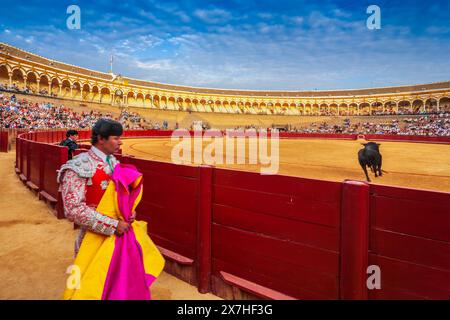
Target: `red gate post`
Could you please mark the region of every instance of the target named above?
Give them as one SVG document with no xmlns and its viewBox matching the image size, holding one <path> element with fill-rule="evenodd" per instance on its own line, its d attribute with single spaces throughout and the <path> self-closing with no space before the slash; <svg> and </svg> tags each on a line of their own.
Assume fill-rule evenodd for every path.
<svg viewBox="0 0 450 320">
<path fill-rule="evenodd" d="M 23 157 L 24 149 L 23 145 L 24 145 L 23 139 L 25 138 L 21 138 L 20 141 L 21 141 L 19 145 L 20 151 L 19 156 L 19 171 L 20 171 L 19 175 L 23 173 Z"/>
<path fill-rule="evenodd" d="M 17 174 L 20 174 L 20 164 L 19 166 L 20 160 L 20 150 L 21 146 L 20 145 L 21 143 L 21 139 L 17 137 L 16 140 L 16 157 L 15 170 Z"/>
<path fill-rule="evenodd" d="M 26 146 L 26 151 L 25 149 L 26 155 L 26 164 L 25 164 L 27 169 L 26 172 L 27 172 L 26 177 L 26 181 L 25 179 L 24 183 L 30 181 L 30 177 L 31 159 L 30 153 L 31 149 L 31 144 L 34 138 L 32 135 Z"/>
<path fill-rule="evenodd" d="M 0 152 L 8 152 L 9 150 L 9 144 L 8 131 L 6 131 L 0 130 Z"/>
<path fill-rule="evenodd" d="M 197 244 L 197 268 L 198 290 L 201 293 L 205 293 L 210 292 L 211 280 L 211 239 L 212 217 L 212 182 L 213 168 L 210 166 L 205 166 L 203 165 L 199 167 L 200 175 L 199 200 L 198 228 L 197 235 L 198 233 Z"/>
<path fill-rule="evenodd" d="M 367 300 L 368 296 L 368 289 L 366 284 L 367 278 L 368 257 L 369 243 L 369 186 L 366 182 L 344 180 L 342 188 L 341 203 L 341 249 L 340 272 L 340 299 L 357 300 Z"/>
<path fill-rule="evenodd" d="M 45 166 L 44 162 L 45 158 L 45 148 L 46 142 L 45 142 L 41 144 L 40 143 L 39 154 L 39 159 L 40 157 L 39 164 L 40 164 L 39 169 L 39 185 L 38 183 L 39 191 L 38 196 L 39 200 L 42 200 L 41 190 L 42 192 L 44 189 Z M 46 137 L 45 136 L 44 141 L 46 141 Z"/>
<path fill-rule="evenodd" d="M 56 215 L 58 219 L 64 219 L 65 217 L 63 202 L 62 197 L 62 192 L 58 190 L 58 192 L 56 207 Z M 68 148 L 66 147 L 58 147 L 59 157 L 58 166 L 58 170 L 64 164 L 68 161 Z M 58 185 L 58 189 L 59 189 L 59 183 Z"/>
</svg>

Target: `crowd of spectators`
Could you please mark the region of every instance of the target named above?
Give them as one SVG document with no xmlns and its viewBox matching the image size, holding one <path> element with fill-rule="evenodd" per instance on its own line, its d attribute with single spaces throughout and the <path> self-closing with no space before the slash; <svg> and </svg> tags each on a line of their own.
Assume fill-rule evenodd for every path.
<svg viewBox="0 0 450 320">
<path fill-rule="evenodd" d="M 26 86 L 21 88 L 15 83 L 10 84 L 12 85 L 4 84 L 0 83 L 0 91 L 4 91 L 13 93 L 28 94 L 36 94 L 53 97 L 57 97 L 57 94 L 53 93 L 49 94 L 48 90 L 44 88 L 40 90 L 38 92 L 30 87 L 31 86 Z"/>
<path fill-rule="evenodd" d="M 145 119 L 138 113 L 123 109 L 118 117 L 108 112 L 94 111 L 96 110 L 77 112 L 68 107 L 47 102 L 38 103 L 16 98 L 15 94 L 5 94 L 0 91 L 0 127 L 6 128 L 29 129 L 33 130 L 40 129 L 86 129 L 91 128 L 99 118 L 110 118 L 120 121 L 126 130 L 154 129 L 165 130 L 170 129 L 168 121 L 154 122 Z M 373 134 L 421 135 L 430 136 L 450 136 L 450 109 L 419 116 L 404 117 L 397 119 L 387 119 L 383 122 L 352 122 L 349 118 L 345 118 L 341 124 L 331 124 L 327 122 L 317 123 L 310 123 L 306 126 L 297 128 L 289 126 L 282 128 L 273 127 L 268 130 L 281 130 L 290 132 L 313 133 Z M 232 128 L 237 130 L 260 129 L 255 124 L 245 126 L 239 126 Z M 204 130 L 211 128 L 208 122 L 202 122 L 200 127 Z"/>
<path fill-rule="evenodd" d="M 288 127 L 285 131 L 291 132 L 310 133 L 316 133 L 369 134 L 407 135 L 436 136 L 450 136 L 450 112 L 443 112 L 441 113 L 431 114 L 418 117 L 413 117 L 401 119 L 391 119 L 387 121 L 377 123 L 371 122 L 360 122 L 352 123 L 349 118 L 344 119 L 343 123 L 339 125 L 332 125 L 326 122 L 309 124 L 307 127 L 297 128 Z"/>
<path fill-rule="evenodd" d="M 28 129 L 32 130 L 41 129 L 60 129 L 64 128 L 71 129 L 87 129 L 92 127 L 99 118 L 108 118 L 120 121 L 126 130 L 133 130 L 146 129 L 152 126 L 147 126 L 146 120 L 137 113 L 124 110 L 123 109 L 118 117 L 114 117 L 111 113 L 92 110 L 88 111 L 77 112 L 63 105 L 57 105 L 47 102 L 38 103 L 29 101 L 26 99 L 18 99 L 14 94 L 7 95 L 0 92 L 0 127 L 4 128 L 19 129 Z"/>
</svg>

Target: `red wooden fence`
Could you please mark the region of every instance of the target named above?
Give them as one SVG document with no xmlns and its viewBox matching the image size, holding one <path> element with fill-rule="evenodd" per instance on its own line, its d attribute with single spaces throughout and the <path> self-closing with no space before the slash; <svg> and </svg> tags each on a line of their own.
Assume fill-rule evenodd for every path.
<svg viewBox="0 0 450 320">
<path fill-rule="evenodd" d="M 0 130 L 0 152 L 8 152 L 9 144 L 8 135 L 8 131 L 6 131 Z"/>
<path fill-rule="evenodd" d="M 381 270 L 381 290 L 369 290 L 369 298 L 374 299 L 450 299 L 450 197 L 448 193 L 433 192 L 376 185 L 370 185 L 370 229 L 369 264 L 379 266 Z"/>
<path fill-rule="evenodd" d="M 197 167 L 150 161 L 117 154 L 122 162 L 136 165 L 144 175 L 144 197 L 137 209 L 140 219 L 147 221 L 149 233 L 166 258 L 166 271 L 198 287 L 199 292 L 210 292 L 226 298 L 303 299 L 450 299 L 450 194 L 437 192 L 376 185 L 353 181 L 333 182 L 276 175 L 268 175 L 208 167 Z M 51 144 L 64 139 L 64 131 L 57 132 L 29 133 L 20 135 L 16 144 L 16 170 L 30 187 L 39 192 L 40 197 L 56 204 L 58 218 L 64 218 L 55 172 L 67 159 L 67 148 Z M 381 273 L 381 289 L 367 289 L 367 268 L 370 264 L 379 266 Z M 125 135 L 134 138 L 144 133 L 130 132 Z M 89 131 L 79 135 L 89 140 Z M 160 132 L 152 132 L 149 136 L 160 136 Z"/>
</svg>

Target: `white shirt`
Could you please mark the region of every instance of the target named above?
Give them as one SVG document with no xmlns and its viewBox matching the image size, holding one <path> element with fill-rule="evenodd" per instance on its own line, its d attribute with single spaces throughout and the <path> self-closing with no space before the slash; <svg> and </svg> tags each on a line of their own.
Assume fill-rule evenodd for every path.
<svg viewBox="0 0 450 320">
<path fill-rule="evenodd" d="M 91 149 L 94 153 L 95 154 L 106 164 L 107 164 L 106 157 L 107 159 L 107 155 L 103 152 L 94 146 L 91 146 Z"/>
</svg>

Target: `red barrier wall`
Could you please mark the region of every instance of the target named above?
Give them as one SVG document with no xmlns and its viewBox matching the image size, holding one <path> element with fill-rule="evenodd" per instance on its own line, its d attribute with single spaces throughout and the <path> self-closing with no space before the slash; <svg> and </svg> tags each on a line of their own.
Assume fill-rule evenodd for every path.
<svg viewBox="0 0 450 320">
<path fill-rule="evenodd" d="M 310 138 L 331 139 L 336 139 L 351 140 L 355 140 L 357 135 L 353 134 L 335 134 L 307 133 L 296 133 L 284 132 L 280 132 L 279 135 L 280 138 Z"/>
<path fill-rule="evenodd" d="M 26 180 L 27 176 L 28 178 L 28 170 L 29 160 L 28 162 L 29 156 L 29 146 L 31 143 L 31 141 L 27 139 L 28 140 L 24 140 L 22 144 L 22 166 L 21 170 L 23 177 L 22 176 L 22 180 L 24 176 Z"/>
<path fill-rule="evenodd" d="M 30 143 L 29 146 L 27 157 L 29 163 L 27 175 L 27 182 L 30 187 L 37 190 L 40 183 L 40 170 L 42 155 L 42 148 L 44 144 L 39 142 L 37 143 Z"/>
<path fill-rule="evenodd" d="M 51 196 L 50 200 L 54 201 L 58 199 L 58 186 L 56 178 L 57 178 L 57 170 L 59 170 L 62 164 L 68 161 L 68 154 L 67 147 L 63 147 L 55 145 L 43 144 L 42 147 L 42 152 L 43 174 L 41 182 L 42 188 L 41 192 L 45 192 L 44 196 L 46 197 Z"/>
<path fill-rule="evenodd" d="M 306 179 L 278 175 L 268 176 L 251 173 L 220 169 L 215 169 L 213 183 L 213 201 L 212 250 L 214 284 L 224 280 L 232 285 L 235 278 L 237 287 L 246 287 L 246 281 L 236 280 L 236 277 L 260 284 L 270 284 L 270 289 L 278 292 L 270 292 L 266 289 L 257 290 L 254 286 L 249 286 L 253 293 L 261 297 L 279 297 L 303 299 L 339 299 L 339 293 L 340 205 L 341 183 Z M 215 292 L 221 294 L 216 287 Z"/>
<path fill-rule="evenodd" d="M 439 136 L 441 137 L 424 136 L 416 136 L 396 135 L 365 135 L 366 140 L 376 140 L 380 141 L 381 140 L 394 141 L 415 142 L 438 143 L 442 143 L 446 144 L 450 143 L 450 136 L 448 137 Z"/>
<path fill-rule="evenodd" d="M 9 143 L 8 136 L 8 132 L 6 131 L 0 131 L 0 152 L 8 152 L 8 147 Z"/>
<path fill-rule="evenodd" d="M 370 235 L 369 264 L 379 265 L 381 272 L 381 290 L 369 290 L 369 299 L 449 299 L 450 295 L 450 195 L 446 193 L 435 192 L 375 185 L 370 185 Z"/>
<path fill-rule="evenodd" d="M 199 168 L 188 166 L 180 166 L 172 164 L 138 159 L 131 157 L 123 157 L 122 162 L 135 165 L 144 176 L 144 191 L 145 195 L 136 210 L 139 214 L 140 219 L 147 221 L 149 233 L 156 244 L 165 249 L 166 258 L 178 263 L 185 267 L 178 275 L 187 281 L 195 285 L 197 284 L 196 270 L 197 252 L 196 248 L 197 240 L 197 226 L 199 191 Z M 173 273 L 179 272 L 174 269 Z"/>
</svg>

